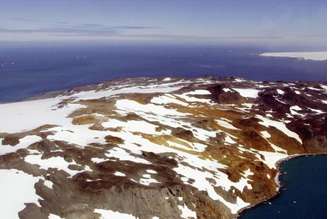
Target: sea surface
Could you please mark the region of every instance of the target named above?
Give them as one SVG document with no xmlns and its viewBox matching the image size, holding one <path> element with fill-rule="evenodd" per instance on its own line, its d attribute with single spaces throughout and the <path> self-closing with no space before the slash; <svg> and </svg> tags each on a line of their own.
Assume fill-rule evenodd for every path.
<svg viewBox="0 0 328 219">
<path fill-rule="evenodd" d="M 282 163 L 280 181 L 282 185 L 279 195 L 270 200 L 252 208 L 247 210 L 241 215 L 240 219 L 277 219 L 282 218 L 305 219 L 323 219 L 327 218 L 327 157 L 324 155 L 320 155 L 316 156 L 298 157 Z"/>
<path fill-rule="evenodd" d="M 204 46 L 160 46 L 154 45 L 150 46 L 132 45 L 127 46 L 117 45 L 83 45 L 79 44 L 67 45 L 55 44 L 51 45 L 21 44 L 0 45 L 0 102 L 7 102 L 20 100 L 50 91 L 66 89 L 81 85 L 100 82 L 106 80 L 128 77 L 147 76 L 163 76 L 192 77 L 212 75 L 217 76 L 239 76 L 247 79 L 258 80 L 283 80 L 287 81 L 294 80 L 326 81 L 326 61 L 316 61 L 274 57 L 261 57 L 256 54 L 268 51 L 260 48 Z"/>
</svg>

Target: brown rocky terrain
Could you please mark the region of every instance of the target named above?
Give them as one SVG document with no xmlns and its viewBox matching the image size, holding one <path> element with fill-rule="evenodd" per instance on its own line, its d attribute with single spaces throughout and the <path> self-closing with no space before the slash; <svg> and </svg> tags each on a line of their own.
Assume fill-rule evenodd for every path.
<svg viewBox="0 0 328 219">
<path fill-rule="evenodd" d="M 82 87 L 39 99 L 0 105 L 0 178 L 5 179 L 0 185 L 0 191 L 13 197 L 8 200 L 3 197 L 0 206 L 8 206 L 3 213 L 5 218 L 37 219 L 56 218 L 76 219 L 125 218 L 153 219 L 160 218 L 236 218 L 243 209 L 259 203 L 277 194 L 279 187 L 275 179 L 278 173 L 276 162 L 297 155 L 326 153 L 326 123 L 327 101 L 326 86 L 318 83 L 306 82 L 260 82 L 231 78 L 217 80 L 212 78 L 184 79 L 165 78 L 160 79 L 146 78 L 137 78 L 106 82 L 101 84 Z"/>
</svg>

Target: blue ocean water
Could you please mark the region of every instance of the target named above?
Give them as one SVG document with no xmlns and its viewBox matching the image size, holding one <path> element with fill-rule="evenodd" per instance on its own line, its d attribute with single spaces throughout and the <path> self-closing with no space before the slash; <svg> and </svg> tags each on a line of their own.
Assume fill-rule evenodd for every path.
<svg viewBox="0 0 328 219">
<path fill-rule="evenodd" d="M 45 92 L 70 88 L 75 86 L 99 82 L 124 77 L 149 76 L 171 76 L 192 77 L 209 75 L 224 76 L 240 76 L 248 79 L 261 80 L 305 80 L 326 81 L 326 61 L 308 61 L 286 58 L 273 58 L 256 56 L 264 49 L 240 47 L 190 46 L 139 46 L 91 45 L 83 45 L 79 44 L 71 45 L 53 45 L 20 44 L 16 45 L 0 45 L 0 102 L 15 101 L 41 94 Z"/>
<path fill-rule="evenodd" d="M 278 219 L 282 218 L 305 219 L 322 219 L 327 218 L 327 157 L 324 155 L 317 156 L 299 157 L 284 162 L 281 167 L 281 171 L 286 174 L 280 175 L 280 180 L 282 184 L 282 188 L 279 195 L 268 202 L 263 203 L 253 208 L 247 210 L 241 215 L 240 219 Z"/>
</svg>

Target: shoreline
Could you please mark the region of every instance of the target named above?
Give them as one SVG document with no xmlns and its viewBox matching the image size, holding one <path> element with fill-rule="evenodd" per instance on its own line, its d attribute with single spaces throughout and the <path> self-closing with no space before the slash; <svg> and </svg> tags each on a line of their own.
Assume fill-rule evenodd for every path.
<svg viewBox="0 0 328 219">
<path fill-rule="evenodd" d="M 68 88 L 59 89 L 48 91 L 41 92 L 38 94 L 33 95 L 25 98 L 12 101 L 0 101 L 0 104 L 4 104 L 20 102 L 27 101 L 37 100 L 56 97 L 56 96 L 65 94 L 70 92 L 81 91 L 86 91 L 91 90 L 96 88 L 97 86 L 106 84 L 107 85 L 114 84 L 116 83 L 129 81 L 131 80 L 136 82 L 140 80 L 146 80 L 153 79 L 162 80 L 165 78 L 170 78 L 173 80 L 186 79 L 188 78 L 182 77 L 171 76 L 163 77 L 165 76 L 156 77 L 140 76 L 137 76 L 133 77 L 121 77 L 105 80 L 104 80 L 97 82 L 93 82 L 85 83 L 80 85 L 72 86 Z M 191 77 L 189 78 L 191 79 L 202 78 L 218 78 L 214 76 L 207 76 L 203 75 L 205 76 Z M 228 80 L 228 77 L 224 77 L 221 79 L 225 80 Z"/>
<path fill-rule="evenodd" d="M 281 167 L 282 163 L 295 158 L 311 156 L 320 156 L 324 155 L 327 156 L 327 150 L 326 153 L 313 153 L 297 154 L 291 155 L 287 157 L 277 161 L 275 165 L 278 171 L 278 172 L 275 177 L 275 181 L 277 185 L 278 190 L 277 191 L 274 195 L 268 198 L 263 200 L 258 203 L 251 205 L 241 209 L 237 212 L 236 217 L 237 219 L 247 210 L 255 207 L 263 203 L 273 199 L 279 195 L 281 191 L 282 187 L 281 182 L 279 179 L 282 174 L 281 169 Z"/>
</svg>

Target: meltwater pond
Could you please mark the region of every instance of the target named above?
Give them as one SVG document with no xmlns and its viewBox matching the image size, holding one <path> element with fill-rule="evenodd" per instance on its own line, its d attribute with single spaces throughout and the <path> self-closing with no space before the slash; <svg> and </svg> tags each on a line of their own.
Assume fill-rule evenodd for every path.
<svg viewBox="0 0 328 219">
<path fill-rule="evenodd" d="M 280 219 L 284 218 L 305 219 L 319 219 L 326 218 L 327 206 L 327 189 L 326 185 L 327 181 L 327 167 L 326 165 L 327 159 L 326 155 L 314 156 L 298 157 L 284 162 L 281 167 L 282 174 L 280 177 L 280 181 L 282 185 L 280 192 L 280 194 L 268 202 L 263 203 L 242 213 L 240 217 L 242 219 Z"/>
</svg>

